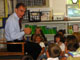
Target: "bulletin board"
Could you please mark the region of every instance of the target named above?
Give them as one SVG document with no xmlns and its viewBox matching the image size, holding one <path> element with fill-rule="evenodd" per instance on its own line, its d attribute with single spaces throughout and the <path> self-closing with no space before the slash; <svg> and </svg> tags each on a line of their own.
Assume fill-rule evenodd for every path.
<svg viewBox="0 0 80 60">
<path fill-rule="evenodd" d="M 8 16 L 8 9 L 7 0 L 0 0 L 0 18 L 3 18 Z"/>
<path fill-rule="evenodd" d="M 4 4 L 5 6 L 4 2 L 5 4 L 4 0 L 0 0 L 0 17 L 4 17 L 5 15 L 5 9 L 3 8 L 5 8 Z"/>
</svg>

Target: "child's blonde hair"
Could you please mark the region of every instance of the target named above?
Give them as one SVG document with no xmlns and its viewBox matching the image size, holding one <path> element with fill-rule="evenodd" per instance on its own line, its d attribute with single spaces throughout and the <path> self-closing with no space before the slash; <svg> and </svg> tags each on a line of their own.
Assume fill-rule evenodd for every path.
<svg viewBox="0 0 80 60">
<path fill-rule="evenodd" d="M 60 47 L 56 44 L 55 43 L 51 43 L 48 47 L 48 50 L 50 57 L 55 58 L 60 56 L 61 51 Z"/>
</svg>

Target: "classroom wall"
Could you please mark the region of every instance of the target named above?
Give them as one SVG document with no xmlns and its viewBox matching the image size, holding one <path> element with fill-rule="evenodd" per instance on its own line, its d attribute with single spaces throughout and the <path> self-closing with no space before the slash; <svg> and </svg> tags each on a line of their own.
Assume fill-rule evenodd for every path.
<svg viewBox="0 0 80 60">
<path fill-rule="evenodd" d="M 53 14 L 56 13 L 62 13 L 66 15 L 66 6 L 67 0 L 49 0 L 49 6 L 52 10 L 53 8 Z M 16 0 L 14 0 L 14 8 L 16 4 Z"/>
<path fill-rule="evenodd" d="M 49 7 L 53 9 L 53 14 L 56 13 L 62 13 L 66 14 L 66 6 L 67 0 L 49 0 Z"/>
</svg>

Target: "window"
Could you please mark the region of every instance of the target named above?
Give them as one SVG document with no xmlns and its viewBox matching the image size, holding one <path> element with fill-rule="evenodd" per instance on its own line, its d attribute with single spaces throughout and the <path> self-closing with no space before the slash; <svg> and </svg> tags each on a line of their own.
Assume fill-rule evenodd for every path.
<svg viewBox="0 0 80 60">
<path fill-rule="evenodd" d="M 80 19 L 80 12 L 79 1 L 75 0 L 73 0 L 78 2 L 74 3 L 73 2 L 72 0 L 67 0 L 67 15 L 71 20 Z"/>
<path fill-rule="evenodd" d="M 80 17 L 80 10 L 78 5 L 68 5 L 67 7 L 68 11 L 69 12 L 67 12 L 69 17 Z"/>
<path fill-rule="evenodd" d="M 48 6 L 49 0 L 17 0 L 17 3 L 23 2 L 26 6 L 31 7 L 37 7 Z"/>
<path fill-rule="evenodd" d="M 79 2 L 79 0 L 67 0 L 67 4 L 78 4 Z"/>
</svg>

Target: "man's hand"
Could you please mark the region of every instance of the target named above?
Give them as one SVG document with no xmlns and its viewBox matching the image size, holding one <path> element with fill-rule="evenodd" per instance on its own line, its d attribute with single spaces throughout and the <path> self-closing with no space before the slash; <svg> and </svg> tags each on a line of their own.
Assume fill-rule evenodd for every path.
<svg viewBox="0 0 80 60">
<path fill-rule="evenodd" d="M 30 34 L 31 33 L 31 29 L 28 27 L 29 28 L 24 28 L 25 35 L 26 34 Z"/>
</svg>

